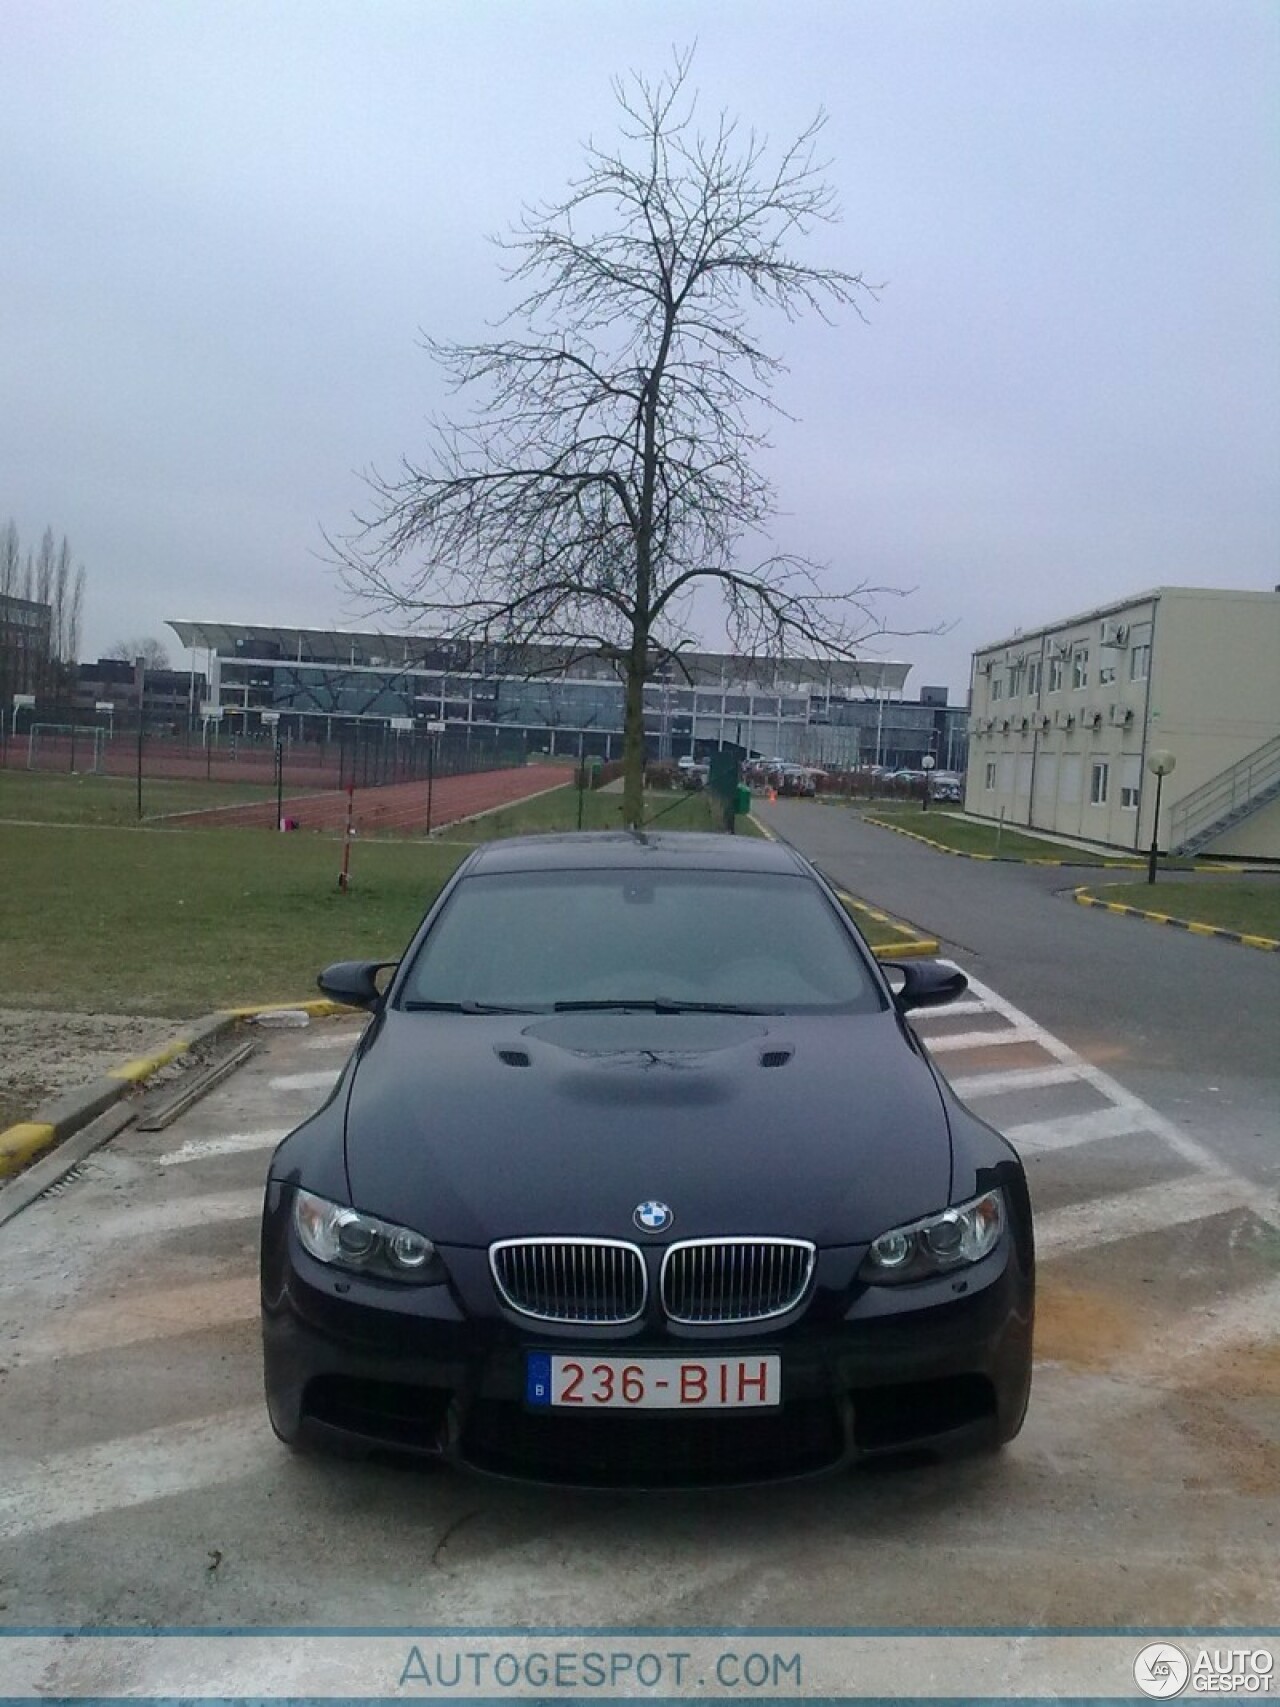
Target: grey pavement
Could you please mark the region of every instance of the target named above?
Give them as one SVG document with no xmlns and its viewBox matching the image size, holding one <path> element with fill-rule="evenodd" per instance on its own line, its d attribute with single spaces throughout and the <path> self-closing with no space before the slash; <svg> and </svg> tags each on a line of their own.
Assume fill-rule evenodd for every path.
<svg viewBox="0 0 1280 1707">
<path fill-rule="evenodd" d="M 261 1054 L 163 1133 L 125 1132 L 0 1232 L 0 1618 L 12 1626 L 836 1626 L 1147 1626 L 1276 1624 L 1280 1606 L 1275 1564 L 1280 1502 L 1275 1430 L 1278 1208 L 1237 1173 L 992 988 L 985 965 L 968 999 L 920 1019 L 921 1036 L 962 1093 L 1022 1146 L 1031 1174 L 1041 1253 L 1036 1379 L 1026 1429 L 1000 1458 L 707 1497 L 573 1496 L 456 1476 L 291 1456 L 271 1437 L 262 1403 L 256 1281 L 258 1218 L 266 1160 L 274 1141 L 322 1100 L 359 1030 L 345 1018 L 266 1036 Z M 91 1677 L 73 1666 L 75 1688 L 118 1697 L 136 1681 L 125 1673 Z"/>
</svg>

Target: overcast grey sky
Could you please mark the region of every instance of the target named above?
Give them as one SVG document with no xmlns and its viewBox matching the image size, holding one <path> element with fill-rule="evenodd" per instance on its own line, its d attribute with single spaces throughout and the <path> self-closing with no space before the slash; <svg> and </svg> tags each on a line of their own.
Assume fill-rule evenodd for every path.
<svg viewBox="0 0 1280 1707">
<path fill-rule="evenodd" d="M 357 470 L 422 448 L 424 418 L 447 403 L 417 335 L 476 338 L 509 302 L 488 238 L 530 201 L 557 195 L 581 160 L 580 140 L 614 129 L 613 74 L 666 69 L 672 46 L 697 42 L 694 79 L 708 105 L 728 107 L 781 143 L 823 106 L 843 219 L 806 252 L 887 285 L 863 322 L 766 326 L 766 338 L 791 365 L 778 398 L 798 419 L 774 428 L 779 544 L 830 563 L 832 586 L 862 581 L 916 590 L 883 608 L 895 627 L 952 629 L 874 648 L 914 662 L 909 683 L 967 684 L 969 651 L 984 640 L 1160 582 L 1265 589 L 1280 581 L 1280 6 L 1265 0 L 254 0 L 0 0 L 0 292 L 0 523 L 11 514 L 28 544 L 50 523 L 88 567 L 85 656 L 126 634 L 163 634 L 166 617 L 360 626 L 320 553 L 320 528 L 340 529 L 362 496 Z"/>
</svg>

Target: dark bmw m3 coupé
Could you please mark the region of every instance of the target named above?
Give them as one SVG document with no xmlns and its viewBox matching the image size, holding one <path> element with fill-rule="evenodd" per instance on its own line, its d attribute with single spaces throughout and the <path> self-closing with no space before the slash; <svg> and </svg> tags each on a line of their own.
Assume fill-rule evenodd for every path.
<svg viewBox="0 0 1280 1707">
<path fill-rule="evenodd" d="M 1012 1147 L 956 1100 L 915 1036 L 907 1015 L 960 994 L 964 975 L 938 961 L 879 965 L 821 874 L 786 846 L 742 837 L 621 832 L 494 841 L 466 858 L 396 965 L 344 962 L 321 975 L 321 988 L 372 1016 L 329 1101 L 278 1147 L 270 1164 L 261 1241 L 266 1392 L 274 1430 L 289 1444 L 406 1451 L 505 1476 L 602 1487 L 740 1483 L 815 1474 L 886 1454 L 1002 1445 L 1020 1429 L 1031 1383 L 1033 1239 L 1024 1171 Z"/>
</svg>

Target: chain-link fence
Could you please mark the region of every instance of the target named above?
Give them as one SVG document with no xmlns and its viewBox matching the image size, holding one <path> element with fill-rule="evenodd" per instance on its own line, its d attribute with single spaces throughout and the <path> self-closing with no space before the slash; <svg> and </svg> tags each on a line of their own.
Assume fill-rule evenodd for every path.
<svg viewBox="0 0 1280 1707">
<path fill-rule="evenodd" d="M 381 722 L 330 723 L 323 735 L 312 739 L 282 725 L 242 733 L 225 720 L 177 730 L 170 724 L 140 724 L 117 718 L 88 719 L 81 709 L 42 705 L 38 714 L 21 710 L 4 718 L 0 731 L 0 768 L 210 782 L 270 787 L 282 781 L 288 792 L 377 787 L 523 765 L 529 743 L 523 732 L 455 725 L 438 732 L 396 730 Z"/>
</svg>

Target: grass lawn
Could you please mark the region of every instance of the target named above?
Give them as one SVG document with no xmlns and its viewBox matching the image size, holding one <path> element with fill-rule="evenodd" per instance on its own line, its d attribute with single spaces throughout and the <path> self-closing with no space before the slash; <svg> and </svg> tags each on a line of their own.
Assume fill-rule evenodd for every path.
<svg viewBox="0 0 1280 1707">
<path fill-rule="evenodd" d="M 4 942 L 5 1003 L 54 1010 L 192 1016 L 237 1003 L 301 1000 L 315 993 L 315 974 L 325 965 L 344 958 L 398 957 L 426 908 L 468 850 L 454 843 L 359 839 L 352 843 L 350 892 L 337 888 L 343 845 L 341 837 L 234 829 L 173 831 L 73 824 L 32 825 L 0 822 L 0 856 L 7 880 L 0 894 L 0 941 Z M 577 791 L 568 789 L 480 821 L 508 820 L 509 830 L 576 826 Z M 674 807 L 660 822 L 673 828 L 710 828 L 710 803 L 705 794 L 651 796 L 651 818 L 664 803 Z M 855 910 L 853 916 L 874 947 L 893 947 L 907 940 L 891 926 Z M 611 824 L 620 796 L 587 795 L 588 824 Z M 756 830 L 740 819 L 739 831 Z"/>
<path fill-rule="evenodd" d="M 1236 932 L 1280 940 L 1280 881 L 1245 881 L 1184 883 L 1158 881 L 1154 886 L 1144 882 L 1097 886 L 1089 891 L 1097 898 L 1210 925 Z"/>
<path fill-rule="evenodd" d="M 934 807 L 926 814 L 917 802 L 889 802 L 864 808 L 862 814 L 871 821 L 879 821 L 912 831 L 958 851 L 1021 859 L 1064 860 L 1074 865 L 1101 866 L 1118 863 L 1134 863 L 1140 856 L 1102 855 L 1064 846 L 1026 835 L 1008 826 L 999 832 L 995 826 L 976 823 L 948 815 L 945 808 Z"/>
<path fill-rule="evenodd" d="M 131 825 L 137 822 L 137 790 L 135 778 L 2 769 L 0 773 L 0 820 L 63 824 Z M 143 776 L 143 819 L 191 810 L 209 809 L 274 797 L 275 787 L 261 784 L 151 779 Z"/>
<path fill-rule="evenodd" d="M 342 839 L 238 830 L 168 832 L 0 825 L 0 853 L 7 879 L 0 896 L 0 940 L 4 943 L 5 1001 L 23 1006 L 101 1012 L 195 1016 L 223 1005 L 315 996 L 315 975 L 323 965 L 341 959 L 398 955 L 431 899 L 464 855 L 463 850 L 420 843 L 353 843 L 350 892 L 338 892 Z"/>
<path fill-rule="evenodd" d="M 440 834 L 450 842 L 473 842 L 514 835 L 578 829 L 579 792 L 571 785 L 445 829 Z M 645 823 L 659 829 L 712 831 L 719 827 L 713 817 L 711 797 L 704 791 L 669 793 L 650 792 L 645 794 Z M 617 829 L 622 827 L 622 793 L 602 790 L 582 793 L 583 830 Z M 755 825 L 739 818 L 738 833 L 759 834 Z"/>
</svg>

